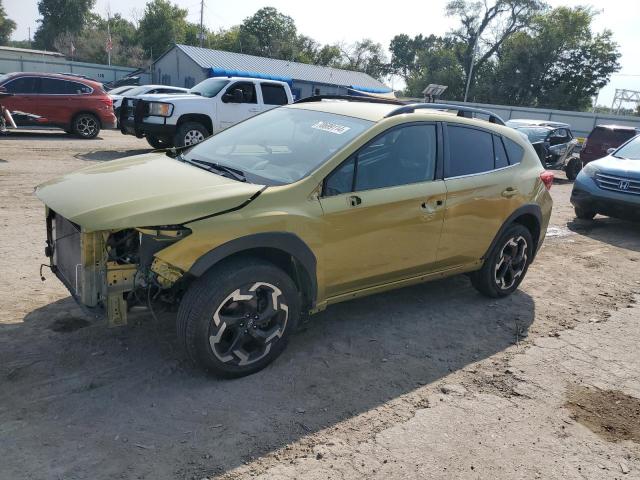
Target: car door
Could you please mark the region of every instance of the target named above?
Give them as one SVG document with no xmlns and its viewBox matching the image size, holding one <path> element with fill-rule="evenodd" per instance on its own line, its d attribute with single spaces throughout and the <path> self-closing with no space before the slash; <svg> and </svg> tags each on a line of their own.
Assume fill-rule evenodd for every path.
<svg viewBox="0 0 640 480">
<path fill-rule="evenodd" d="M 254 82 L 242 81 L 231 83 L 220 96 L 221 101 L 218 105 L 218 115 L 220 128 L 225 129 L 250 117 L 255 115 L 261 111 Z M 240 98 L 234 100 L 234 92 L 238 90 L 242 92 Z"/>
<path fill-rule="evenodd" d="M 547 138 L 549 146 L 550 161 L 553 166 L 559 166 L 563 165 L 572 152 L 574 147 L 577 142 L 573 138 L 571 134 L 567 128 L 557 128 L 550 132 Z"/>
<path fill-rule="evenodd" d="M 46 121 L 45 116 L 46 111 L 38 101 L 38 94 L 40 78 L 35 76 L 21 76 L 7 82 L 3 85 L 12 96 L 5 97 L 2 101 L 4 107 L 11 112 L 21 112 L 26 115 L 18 114 L 14 115 L 14 119 L 18 126 L 23 125 L 30 125 L 37 124 L 39 118 L 42 122 Z"/>
<path fill-rule="evenodd" d="M 68 82 L 64 80 L 46 77 L 40 78 L 39 97 L 39 102 L 46 111 L 46 116 L 51 124 L 66 125 L 70 124 L 73 114 L 79 107 L 77 100 L 73 94 L 72 87 L 72 82 Z"/>
<path fill-rule="evenodd" d="M 517 173 L 524 151 L 522 147 L 508 138 L 496 135 L 487 130 L 449 122 L 444 129 L 445 156 L 444 180 L 447 191 L 447 197 L 441 241 L 437 256 L 439 265 L 445 268 L 453 268 L 478 261 L 486 252 L 495 236 L 506 219 L 524 200 L 526 185 L 520 185 Z"/>
<path fill-rule="evenodd" d="M 446 192 L 444 182 L 437 177 L 436 170 L 442 150 L 438 148 L 439 126 L 434 123 L 419 123 L 393 128 L 375 138 L 339 166 L 325 179 L 320 200 L 323 211 L 323 239 L 326 295 L 330 297 L 365 288 L 419 275 L 429 270 L 435 260 L 442 226 Z"/>
</svg>

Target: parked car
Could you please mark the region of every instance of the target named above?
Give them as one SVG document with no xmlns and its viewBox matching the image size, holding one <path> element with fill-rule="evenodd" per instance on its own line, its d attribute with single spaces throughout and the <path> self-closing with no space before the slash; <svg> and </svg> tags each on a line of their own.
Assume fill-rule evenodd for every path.
<svg viewBox="0 0 640 480">
<path fill-rule="evenodd" d="M 190 357 L 207 369 L 224 376 L 243 376 L 264 368 L 281 353 L 301 316 L 325 309 L 330 304 L 451 275 L 468 273 L 476 290 L 489 297 L 506 297 L 518 288 L 543 241 L 551 213 L 553 173 L 543 170 L 531 145 L 492 113 L 451 104 L 453 112 L 489 114 L 489 122 L 433 109 L 443 106 L 431 104 L 408 105 L 380 100 L 323 101 L 314 97 L 250 118 L 173 157 L 158 152 L 93 166 L 40 185 L 35 193 L 46 204 L 47 248 L 51 268 L 81 303 L 90 308 L 105 308 L 110 325 L 126 323 L 127 305 L 139 299 L 161 298 L 179 304 L 177 332 Z"/>
<path fill-rule="evenodd" d="M 140 86 L 132 86 L 129 90 L 125 90 L 126 96 L 132 98 L 147 94 L 156 94 L 171 95 L 188 93 L 188 89 L 180 87 L 175 87 L 163 85 L 144 85 Z M 123 93 L 116 92 L 117 88 L 109 92 L 110 97 L 112 98 L 114 110 L 116 117 L 119 117 L 120 108 L 124 97 Z M 117 87 L 121 89 L 126 87 Z"/>
<path fill-rule="evenodd" d="M 110 96 L 118 95 L 121 95 L 126 92 L 136 87 L 135 85 L 126 85 L 118 87 L 107 91 Z"/>
<path fill-rule="evenodd" d="M 579 156 L 574 153 L 579 144 L 568 126 L 556 126 L 557 122 L 552 126 L 543 124 L 533 123 L 528 124 L 524 123 L 518 124 L 510 123 L 513 121 L 508 121 L 507 125 L 524 134 L 531 143 L 536 151 L 544 168 L 554 170 L 564 170 L 569 180 L 574 180 L 581 168 L 581 164 Z"/>
<path fill-rule="evenodd" d="M 530 119 L 511 119 L 506 122 L 506 125 L 513 128 L 530 126 L 531 127 L 538 126 L 542 126 L 560 128 L 570 128 L 570 124 L 548 120 Z"/>
<path fill-rule="evenodd" d="M 609 149 L 618 147 L 630 139 L 637 135 L 640 131 L 633 127 L 618 125 L 597 125 L 588 136 L 580 154 L 583 166 L 590 162 L 607 156 Z"/>
<path fill-rule="evenodd" d="M 574 205 L 576 217 L 581 219 L 592 220 L 597 213 L 613 217 L 640 220 L 640 136 L 636 136 L 616 149 L 611 149 L 608 155 L 601 159 L 592 161 L 585 166 L 574 184 L 570 202 Z"/>
<path fill-rule="evenodd" d="M 73 77 L 57 74 L 35 73 L 13 73 L 0 76 L 0 87 L 4 87 L 12 95 L 3 99 L 3 104 L 11 113 L 18 127 L 25 126 L 49 126 L 57 127 L 86 139 L 95 138 L 102 128 L 115 128 L 116 122 L 111 100 L 99 83 L 77 77 Z"/>
<path fill-rule="evenodd" d="M 210 78 L 196 85 L 189 91 L 190 95 L 167 96 L 157 95 L 142 95 L 135 99 L 128 99 L 128 108 L 123 110 L 120 116 L 121 130 L 124 134 L 135 135 L 140 138 L 145 137 L 150 145 L 155 148 L 195 145 L 211 135 L 257 114 L 281 105 L 292 103 L 293 99 L 289 85 L 285 82 L 252 78 Z"/>
</svg>

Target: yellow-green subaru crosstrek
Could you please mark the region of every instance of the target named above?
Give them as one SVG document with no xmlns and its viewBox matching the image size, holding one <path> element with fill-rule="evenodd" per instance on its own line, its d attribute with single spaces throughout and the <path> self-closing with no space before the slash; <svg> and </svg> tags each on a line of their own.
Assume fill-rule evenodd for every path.
<svg viewBox="0 0 640 480">
<path fill-rule="evenodd" d="M 46 205 L 47 247 L 51 268 L 81 305 L 106 313 L 110 325 L 125 324 L 129 306 L 161 300 L 179 304 L 176 330 L 191 360 L 222 376 L 242 376 L 263 369 L 282 352 L 301 315 L 318 312 L 333 303 L 451 275 L 469 272 L 473 285 L 483 294 L 494 297 L 509 295 L 519 286 L 544 239 L 552 208 L 549 192 L 554 175 L 544 171 L 531 144 L 490 112 L 452 105 L 408 104 L 384 100 L 314 97 L 255 116 L 183 152 L 152 153 L 92 166 L 37 186 L 37 195 Z"/>
</svg>

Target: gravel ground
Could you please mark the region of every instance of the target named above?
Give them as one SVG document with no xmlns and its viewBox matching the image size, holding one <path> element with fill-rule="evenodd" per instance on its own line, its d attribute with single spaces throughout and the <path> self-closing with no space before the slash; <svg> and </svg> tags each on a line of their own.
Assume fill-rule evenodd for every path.
<svg viewBox="0 0 640 480">
<path fill-rule="evenodd" d="M 615 479 L 640 478 L 640 338 L 638 298 L 640 291 L 640 225 L 599 217 L 593 223 L 576 221 L 569 201 L 571 186 L 560 173 L 552 191 L 555 205 L 549 236 L 519 292 L 499 302 L 479 296 L 464 275 L 337 305 L 314 317 L 295 335 L 286 352 L 264 372 L 231 382 L 214 379 L 189 365 L 174 338 L 175 313 L 162 314 L 157 324 L 142 311 L 123 329 L 109 329 L 81 313 L 58 281 L 45 269 L 46 282 L 39 279 L 45 236 L 43 207 L 33 195 L 33 187 L 42 181 L 89 164 L 148 151 L 147 142 L 107 130 L 98 140 L 86 141 L 51 132 L 19 132 L 0 139 L 0 452 L 0 479 L 122 479 L 283 478 L 460 478 L 464 479 L 561 478 Z"/>
</svg>

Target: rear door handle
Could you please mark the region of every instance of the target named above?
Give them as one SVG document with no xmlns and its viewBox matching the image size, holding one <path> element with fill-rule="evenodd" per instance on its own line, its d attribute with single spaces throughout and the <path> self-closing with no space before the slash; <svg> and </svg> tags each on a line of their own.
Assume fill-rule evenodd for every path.
<svg viewBox="0 0 640 480">
<path fill-rule="evenodd" d="M 355 207 L 361 204 L 362 203 L 362 199 L 358 196 L 355 195 L 348 197 L 348 201 L 350 205 L 350 206 Z"/>
<path fill-rule="evenodd" d="M 512 197 L 518 194 L 518 189 L 513 187 L 509 187 L 502 192 L 502 196 L 507 198 Z"/>
</svg>

